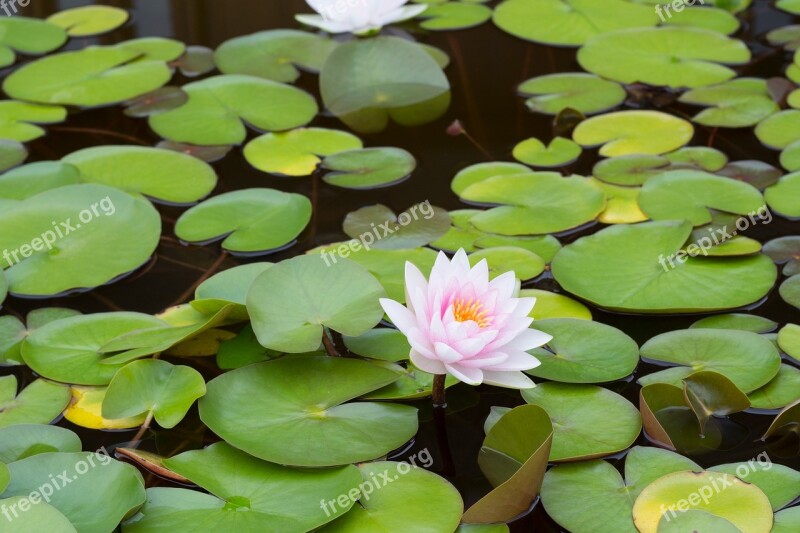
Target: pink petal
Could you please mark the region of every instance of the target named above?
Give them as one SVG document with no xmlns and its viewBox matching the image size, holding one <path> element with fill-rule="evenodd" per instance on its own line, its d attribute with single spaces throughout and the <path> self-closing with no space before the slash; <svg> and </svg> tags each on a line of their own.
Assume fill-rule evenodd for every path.
<svg viewBox="0 0 800 533">
<path fill-rule="evenodd" d="M 415 311 L 412 300 L 410 296 L 416 294 L 418 290 L 421 290 L 423 294 L 427 294 L 428 290 L 428 283 L 418 268 L 412 262 L 406 262 L 405 267 L 405 288 L 407 304 L 412 311 Z"/>
<path fill-rule="evenodd" d="M 421 370 L 433 374 L 441 374 L 439 375 L 447 374 L 447 370 L 444 364 L 437 360 L 430 359 L 412 349 L 410 356 L 412 363 Z"/>
<path fill-rule="evenodd" d="M 534 388 L 535 386 L 534 382 L 521 372 L 506 372 L 484 371 L 484 383 L 501 387 L 517 389 L 525 389 Z"/>
<path fill-rule="evenodd" d="M 471 385 L 478 385 L 482 383 L 483 379 L 483 373 L 480 369 L 467 367 L 458 364 L 452 365 L 445 364 L 445 367 L 449 373 L 461 381 Z"/>
<path fill-rule="evenodd" d="M 463 366 L 481 368 L 481 369 L 492 368 L 502 364 L 508 359 L 508 355 L 502 352 L 491 352 L 486 354 L 482 354 L 481 356 L 463 360 L 459 364 Z"/>
<path fill-rule="evenodd" d="M 533 329 L 527 329 L 518 334 L 515 338 L 504 345 L 502 349 L 511 350 L 527 351 L 543 346 L 552 340 L 552 336 L 543 332 Z"/>
<path fill-rule="evenodd" d="M 487 370 L 496 371 L 514 371 L 529 370 L 538 367 L 541 363 L 536 357 L 523 351 L 510 351 L 506 360 L 500 363 L 492 365 L 487 365 L 483 368 Z"/>
<path fill-rule="evenodd" d="M 436 342 L 434 346 L 437 358 L 446 364 L 450 363 L 454 363 L 462 360 L 463 356 L 447 344 L 440 342 Z"/>
<path fill-rule="evenodd" d="M 415 315 L 407 308 L 401 304 L 393 300 L 386 298 L 380 298 L 380 303 L 385 312 L 391 320 L 394 325 L 402 332 L 407 335 L 409 331 L 417 326 Z"/>
</svg>

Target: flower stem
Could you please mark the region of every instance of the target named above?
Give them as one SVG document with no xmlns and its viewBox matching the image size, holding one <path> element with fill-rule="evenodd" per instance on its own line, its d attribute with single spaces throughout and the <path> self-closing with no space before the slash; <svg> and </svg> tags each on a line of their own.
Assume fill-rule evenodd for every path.
<svg viewBox="0 0 800 533">
<path fill-rule="evenodd" d="M 442 407 L 446 407 L 445 392 L 445 383 L 446 375 L 442 374 L 434 375 L 432 390 L 432 399 L 434 408 Z"/>
<path fill-rule="evenodd" d="M 333 343 L 328 335 L 326 330 L 323 330 L 322 338 L 322 342 L 329 356 L 336 357 L 341 357 L 337 350 Z"/>
<path fill-rule="evenodd" d="M 131 448 L 136 449 L 147 431 L 148 430 L 153 419 L 153 412 L 152 410 L 147 413 L 145 420 L 137 433 L 132 440 Z"/>
</svg>

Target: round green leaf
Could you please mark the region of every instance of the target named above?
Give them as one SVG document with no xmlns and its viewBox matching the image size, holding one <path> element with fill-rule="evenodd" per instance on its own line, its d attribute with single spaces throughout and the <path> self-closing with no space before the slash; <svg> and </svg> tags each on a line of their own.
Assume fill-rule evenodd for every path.
<svg viewBox="0 0 800 533">
<path fill-rule="evenodd" d="M 79 452 L 83 449 L 80 438 L 70 430 L 56 426 L 41 424 L 18 424 L 0 429 L 0 462 L 8 464 L 38 454 L 56 452 Z"/>
<path fill-rule="evenodd" d="M 708 126 L 734 128 L 753 126 L 769 116 L 779 111 L 780 107 L 774 102 L 769 92 L 766 80 L 755 78 L 740 78 L 717 85 L 696 88 L 681 95 L 680 102 L 709 107 L 692 118 L 694 122 Z"/>
<path fill-rule="evenodd" d="M 508 162 L 493 162 L 489 163 L 478 163 L 465 168 L 458 172 L 451 182 L 451 188 L 454 193 L 460 196 L 470 186 L 493 177 L 500 176 L 510 176 L 522 174 L 530 174 L 534 172 L 531 169 L 524 165 Z M 466 215 L 471 212 L 467 210 L 458 211 Z"/>
<path fill-rule="evenodd" d="M 57 418 L 69 402 L 70 394 L 68 387 L 42 379 L 37 379 L 17 394 L 17 378 L 13 375 L 0 377 L 0 428 L 22 424 L 40 423 L 47 424 Z"/>
<path fill-rule="evenodd" d="M 0 508 L 20 510 L 22 504 L 27 510 L 15 516 L 9 512 L 12 519 L 10 524 L 4 524 L 4 531 L 11 533 L 28 533 L 34 531 L 48 531 L 58 533 L 76 533 L 77 531 L 67 518 L 54 507 L 39 499 L 36 503 L 32 503 L 28 496 L 16 496 L 0 500 Z"/>
<path fill-rule="evenodd" d="M 785 169 L 791 172 L 796 171 L 800 171 L 800 139 L 787 146 L 782 152 L 780 156 L 780 163 Z"/>
<path fill-rule="evenodd" d="M 788 12 L 796 15 L 800 14 L 800 2 L 797 0 L 778 0 L 776 3 L 776 7 Z"/>
<path fill-rule="evenodd" d="M 428 203 L 421 203 L 414 206 L 397 215 L 389 208 L 381 204 L 361 208 L 348 214 L 343 223 L 343 230 L 348 236 L 361 241 L 367 250 L 370 246 L 380 249 L 408 249 L 426 245 L 444 235 L 450 227 L 450 219 L 448 213 L 443 209 L 432 206 Z M 367 240 L 375 242 L 367 246 Z"/>
<path fill-rule="evenodd" d="M 19 141 L 7 139 L 0 139 L 0 172 L 20 165 L 28 156 L 28 152 L 25 146 Z"/>
<path fill-rule="evenodd" d="M 258 170 L 272 174 L 290 176 L 307 176 L 315 171 L 321 160 L 319 156 L 327 156 L 345 151 L 362 149 L 363 144 L 359 138 L 347 132 L 320 128 L 301 128 L 283 133 L 268 133 L 249 142 L 244 149 L 245 159 Z"/>
<path fill-rule="evenodd" d="M 195 291 L 195 298 L 191 303 L 192 307 L 205 314 L 215 313 L 225 305 L 232 303 L 245 306 L 247 294 L 254 280 L 263 272 L 272 267 L 273 263 L 263 262 L 237 266 L 226 270 L 214 275 L 199 285 Z"/>
<path fill-rule="evenodd" d="M 712 467 L 709 470 L 734 476 L 761 489 L 769 499 L 773 511 L 780 510 L 800 496 L 800 472 L 786 466 L 772 463 L 766 452 L 762 452 L 756 459 L 746 462 L 726 464 Z"/>
<path fill-rule="evenodd" d="M 614 157 L 599 161 L 594 167 L 592 173 L 595 178 L 609 184 L 629 187 L 642 185 L 651 178 L 669 169 L 670 161 L 665 156 L 654 155 L 630 154 Z"/>
<path fill-rule="evenodd" d="M 396 362 L 409 359 L 410 345 L 404 334 L 397 330 L 386 328 L 371 329 L 362 335 L 350 337 L 346 335 L 343 340 L 347 348 L 352 352 L 363 357 L 392 362 Z"/>
<path fill-rule="evenodd" d="M 0 101 L 0 137 L 23 142 L 31 141 L 45 135 L 45 130 L 36 124 L 50 124 L 62 122 L 66 119 L 66 109 L 59 106 L 38 105 L 10 100 Z"/>
<path fill-rule="evenodd" d="M 7 16 L 0 18 L 0 67 L 6 67 L 14 63 L 16 57 L 15 52 L 32 55 L 44 54 L 52 51 L 63 45 L 67 39 L 67 34 L 63 29 L 53 24 L 38 19 L 19 16 Z"/>
<path fill-rule="evenodd" d="M 574 141 L 561 137 L 555 137 L 546 147 L 543 142 L 536 138 L 530 138 L 517 144 L 513 150 L 513 154 L 514 158 L 521 162 L 531 166 L 542 167 L 560 167 L 573 163 L 580 155 L 582 151 L 580 147 Z"/>
<path fill-rule="evenodd" d="M 592 320 L 592 315 L 590 310 L 583 304 L 565 295 L 537 289 L 523 289 L 520 293 L 520 297 L 534 297 L 537 299 L 533 310 L 531 311 L 530 316 L 536 320 L 567 318 L 572 318 L 586 320 Z"/>
<path fill-rule="evenodd" d="M 730 313 L 711 316 L 701 319 L 693 323 L 689 328 L 722 329 L 726 329 L 748 331 L 756 333 L 766 333 L 774 331 L 779 324 L 769 319 L 755 315 L 739 313 Z"/>
<path fill-rule="evenodd" d="M 791 305 L 800 309 L 800 273 L 799 275 L 795 275 L 785 280 L 781 285 L 779 289 L 780 295 L 784 301 Z"/>
<path fill-rule="evenodd" d="M 124 24 L 129 19 L 129 14 L 126 10 L 115 7 L 98 5 L 66 9 L 49 16 L 45 21 L 65 29 L 70 37 L 83 37 L 105 33 L 113 30 Z"/>
<path fill-rule="evenodd" d="M 800 399 L 800 370 L 792 366 L 786 364 L 782 364 L 778 373 L 771 381 L 762 387 L 750 393 L 749 396 L 752 407 L 758 409 L 780 409 Z"/>
<path fill-rule="evenodd" d="M 0 175 L 1 196 L 8 199 L 23 200 L 50 189 L 80 183 L 80 174 L 77 168 L 67 163 L 51 161 L 41 161 L 23 165 Z"/>
<path fill-rule="evenodd" d="M 487 262 L 491 279 L 510 271 L 514 272 L 515 276 L 522 281 L 526 281 L 535 278 L 544 272 L 546 265 L 545 261 L 536 254 L 523 248 L 511 246 L 497 246 L 479 250 L 469 255 L 469 261 L 474 266 L 485 258 Z"/>
<path fill-rule="evenodd" d="M 323 180 L 332 185 L 352 189 L 369 189 L 390 186 L 408 177 L 416 167 L 416 161 L 412 154 L 402 149 L 390 147 L 381 147 L 345 151 L 332 154 L 324 158 L 320 167 L 331 172 L 323 176 Z"/>
<path fill-rule="evenodd" d="M 767 203 L 772 210 L 785 217 L 795 219 L 800 217 L 800 172 L 795 172 L 782 177 L 775 185 L 767 188 L 764 194 Z"/>
<path fill-rule="evenodd" d="M 518 87 L 518 92 L 523 96 L 529 97 L 526 101 L 526 105 L 532 111 L 556 116 L 566 108 L 574 109 L 586 115 L 594 114 L 609 110 L 621 104 L 627 96 L 625 89 L 619 84 L 588 73 L 560 73 L 541 76 L 527 80 Z"/>
<path fill-rule="evenodd" d="M 599 152 L 601 156 L 610 157 L 634 154 L 661 154 L 681 148 L 691 140 L 694 133 L 694 127 L 686 120 L 657 111 L 620 111 L 594 117 L 580 123 L 573 133 L 573 139 L 582 146 L 587 147 L 602 146 Z"/>
<path fill-rule="evenodd" d="M 758 124 L 755 129 L 755 134 L 762 143 L 771 148 L 776 149 L 784 149 L 800 139 L 800 110 L 784 110 L 769 117 Z"/>
</svg>

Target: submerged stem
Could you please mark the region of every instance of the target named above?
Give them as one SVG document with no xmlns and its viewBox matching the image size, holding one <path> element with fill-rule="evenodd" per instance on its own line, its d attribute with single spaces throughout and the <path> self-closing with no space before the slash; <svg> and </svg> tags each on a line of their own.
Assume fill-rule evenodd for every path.
<svg viewBox="0 0 800 533">
<path fill-rule="evenodd" d="M 336 357 L 341 357 L 337 350 L 327 333 L 327 331 L 323 330 L 322 338 L 322 342 L 329 356 Z"/>
<path fill-rule="evenodd" d="M 432 399 L 434 408 L 442 408 L 446 407 L 445 392 L 445 385 L 446 375 L 442 374 L 435 374 L 432 387 Z"/>
</svg>

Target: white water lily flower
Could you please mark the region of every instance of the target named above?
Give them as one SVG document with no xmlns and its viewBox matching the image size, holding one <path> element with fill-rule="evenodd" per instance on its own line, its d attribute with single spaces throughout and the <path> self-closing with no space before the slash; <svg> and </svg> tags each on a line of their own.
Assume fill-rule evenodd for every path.
<svg viewBox="0 0 800 533">
<path fill-rule="evenodd" d="M 405 5 L 409 0 L 305 0 L 320 15 L 296 15 L 296 19 L 302 23 L 317 27 L 329 33 L 347 33 L 362 34 L 377 30 L 386 25 L 410 19 L 420 14 L 428 7 L 424 4 Z"/>
</svg>

